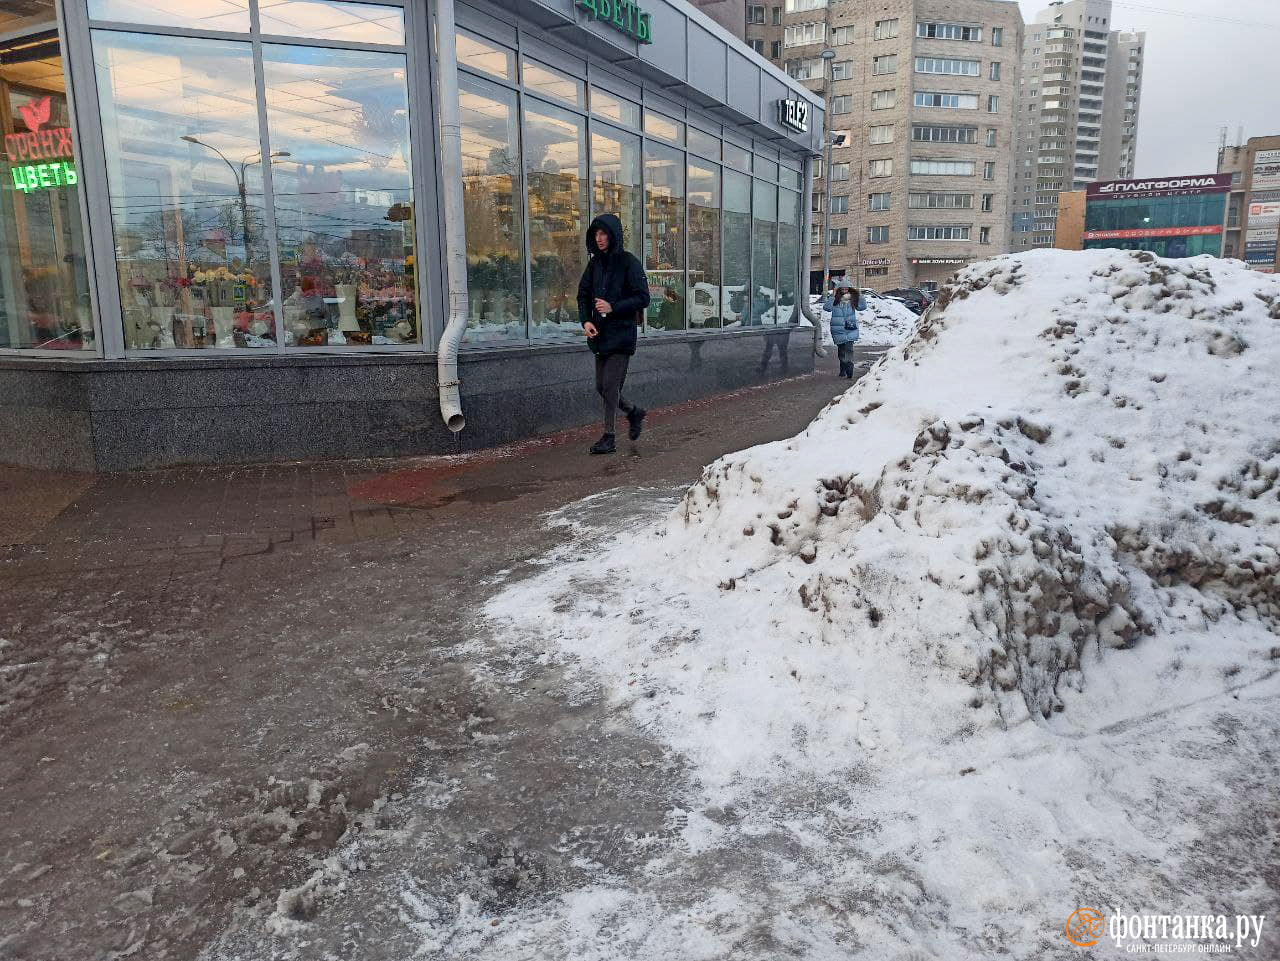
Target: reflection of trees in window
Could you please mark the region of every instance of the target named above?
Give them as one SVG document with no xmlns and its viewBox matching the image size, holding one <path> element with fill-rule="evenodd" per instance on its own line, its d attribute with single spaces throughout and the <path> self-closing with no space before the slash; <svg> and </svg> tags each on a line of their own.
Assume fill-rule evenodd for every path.
<svg viewBox="0 0 1280 961">
<path fill-rule="evenodd" d="M 584 241 L 588 203 L 587 193 L 585 123 L 581 117 L 558 108 L 528 100 L 525 106 L 524 158 L 528 189 L 529 240 L 532 336 L 551 336 L 565 331 L 578 335 L 576 300 L 577 288 L 587 254 Z"/>
<path fill-rule="evenodd" d="M 470 342 L 526 338 L 523 222 L 521 216 L 516 95 L 502 87 L 462 74 L 460 78 L 463 183 L 468 267 L 469 323 L 465 338 Z"/>
<path fill-rule="evenodd" d="M 683 329 L 685 321 L 684 303 L 687 297 L 684 268 L 684 193 L 685 158 L 682 151 L 646 141 L 645 148 L 646 231 L 645 242 L 645 257 L 651 292 L 651 302 L 647 319 L 648 326 L 659 329 Z"/>
<path fill-rule="evenodd" d="M 595 214 L 615 213 L 623 224 L 625 246 L 637 254 L 642 220 L 641 169 L 640 137 L 611 131 L 605 133 L 598 124 L 592 135 L 592 161 L 593 209 Z"/>
<path fill-rule="evenodd" d="M 799 317 L 796 308 L 797 281 L 800 255 L 799 239 L 800 217 L 800 197 L 797 192 L 779 189 L 778 260 L 778 298 L 780 319 L 798 323 Z"/>
<path fill-rule="evenodd" d="M 722 315 L 720 281 L 720 169 L 715 166 L 695 162 L 691 159 L 688 170 L 689 301 L 687 311 L 690 327 L 719 327 Z"/>
<path fill-rule="evenodd" d="M 753 259 L 752 324 L 776 323 L 776 306 L 777 228 L 777 188 L 762 181 L 754 180 L 752 232 L 753 244 Z"/>
</svg>

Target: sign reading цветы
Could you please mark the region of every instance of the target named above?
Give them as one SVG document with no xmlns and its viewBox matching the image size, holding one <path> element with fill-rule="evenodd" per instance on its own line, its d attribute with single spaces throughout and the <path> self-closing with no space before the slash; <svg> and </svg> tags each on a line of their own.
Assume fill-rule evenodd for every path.
<svg viewBox="0 0 1280 961">
<path fill-rule="evenodd" d="M 576 0 L 576 5 L 590 12 L 593 19 L 606 22 L 616 29 L 643 44 L 652 43 L 651 15 L 629 0 Z"/>
</svg>

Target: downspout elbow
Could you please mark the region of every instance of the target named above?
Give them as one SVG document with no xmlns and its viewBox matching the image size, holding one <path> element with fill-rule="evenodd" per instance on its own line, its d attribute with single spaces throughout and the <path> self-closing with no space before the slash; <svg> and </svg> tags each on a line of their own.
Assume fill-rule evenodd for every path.
<svg viewBox="0 0 1280 961">
<path fill-rule="evenodd" d="M 456 434 L 463 430 L 466 421 L 461 405 L 458 354 L 466 330 L 469 307 L 467 276 L 465 210 L 462 177 L 461 132 L 456 50 L 452 40 L 456 33 L 453 0 L 440 0 L 436 5 L 436 31 L 438 55 L 440 105 L 440 147 L 443 200 L 446 279 L 448 286 L 448 317 L 437 351 L 437 387 L 441 417 L 449 431 Z"/>
</svg>

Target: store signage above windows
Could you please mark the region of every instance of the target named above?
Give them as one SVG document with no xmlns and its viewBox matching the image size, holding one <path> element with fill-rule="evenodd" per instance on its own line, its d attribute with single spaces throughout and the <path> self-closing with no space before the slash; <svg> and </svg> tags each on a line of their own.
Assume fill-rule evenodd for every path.
<svg viewBox="0 0 1280 961">
<path fill-rule="evenodd" d="M 1128 239 L 1142 239 L 1217 235 L 1223 233 L 1223 227 L 1219 225 L 1207 226 L 1169 227 L 1133 229 L 1086 231 L 1083 236 L 1083 240 Z"/>
<path fill-rule="evenodd" d="M 1232 174 L 1227 173 L 1198 176 L 1142 180 L 1125 180 L 1095 183 L 1087 186 L 1087 200 L 1105 200 L 1136 196 L 1153 197 L 1185 196 L 1230 191 Z"/>
<path fill-rule="evenodd" d="M 47 96 L 38 101 L 18 107 L 29 131 L 4 135 L 6 159 L 10 168 L 10 177 L 14 188 L 24 193 L 78 184 L 78 177 L 73 160 L 74 152 L 71 129 L 67 127 L 46 128 L 52 112 L 51 98 Z"/>
<path fill-rule="evenodd" d="M 810 106 L 806 101 L 790 99 L 779 99 L 778 104 L 778 118 L 781 125 L 801 133 L 807 133 L 809 129 L 809 116 Z"/>
<path fill-rule="evenodd" d="M 576 0 L 577 6 L 590 12 L 594 20 L 606 22 L 615 29 L 643 44 L 652 43 L 651 15 L 629 0 Z"/>
<path fill-rule="evenodd" d="M 912 258 L 909 262 L 913 265 L 964 265 L 970 262 L 964 259 L 948 258 Z"/>
</svg>

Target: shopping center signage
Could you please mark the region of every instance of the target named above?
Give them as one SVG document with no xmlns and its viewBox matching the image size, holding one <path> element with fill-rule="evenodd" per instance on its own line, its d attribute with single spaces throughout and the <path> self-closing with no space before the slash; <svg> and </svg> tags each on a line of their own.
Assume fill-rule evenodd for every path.
<svg viewBox="0 0 1280 961">
<path fill-rule="evenodd" d="M 652 43 L 651 15 L 630 0 L 576 0 L 576 5 L 589 12 L 594 20 L 606 22 L 613 28 L 643 44 Z"/>
<path fill-rule="evenodd" d="M 807 133 L 809 128 L 809 105 L 806 101 L 791 99 L 778 99 L 778 118 L 781 125 L 801 133 Z"/>
<path fill-rule="evenodd" d="M 1210 175 L 1140 180 L 1127 180 L 1093 183 L 1087 187 L 1087 200 L 1106 200 L 1137 196 L 1152 197 L 1186 196 L 1230 191 L 1232 174 L 1227 173 Z"/>
<path fill-rule="evenodd" d="M 1264 203 L 1250 203 L 1248 210 L 1248 228 L 1259 226 L 1268 226 L 1280 224 L 1280 202 L 1266 202 Z"/>
<path fill-rule="evenodd" d="M 1251 188 L 1255 191 L 1280 187 L 1280 150 L 1266 150 L 1255 153 L 1251 182 Z"/>
<path fill-rule="evenodd" d="M 46 96 L 40 100 L 18 108 L 29 131 L 9 134 L 4 136 L 5 155 L 9 168 L 9 175 L 14 188 L 24 193 L 78 184 L 71 129 L 67 127 L 46 127 L 52 111 L 51 97 Z"/>
<path fill-rule="evenodd" d="M 1130 239 L 1141 239 L 1220 235 L 1223 231 L 1222 225 L 1208 225 L 1210 226 L 1166 227 L 1135 229 L 1086 231 L 1083 236 L 1083 240 Z"/>
</svg>

